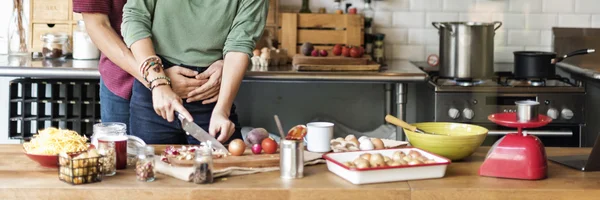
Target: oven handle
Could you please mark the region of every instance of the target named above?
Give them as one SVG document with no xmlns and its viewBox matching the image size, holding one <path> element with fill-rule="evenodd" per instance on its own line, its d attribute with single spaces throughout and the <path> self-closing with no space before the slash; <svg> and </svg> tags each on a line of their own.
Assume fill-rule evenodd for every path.
<svg viewBox="0 0 600 200">
<path fill-rule="evenodd" d="M 527 134 L 542 136 L 572 136 L 574 135 L 573 131 L 532 131 L 524 130 L 523 132 Z M 514 130 L 490 130 L 489 132 L 488 130 L 488 135 L 505 135 L 511 133 L 515 133 L 518 131 Z"/>
</svg>

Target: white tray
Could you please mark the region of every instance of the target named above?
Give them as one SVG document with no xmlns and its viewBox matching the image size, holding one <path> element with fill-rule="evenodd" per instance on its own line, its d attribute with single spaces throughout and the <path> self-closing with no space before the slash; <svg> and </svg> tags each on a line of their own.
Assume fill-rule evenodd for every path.
<svg viewBox="0 0 600 200">
<path fill-rule="evenodd" d="M 444 177 L 447 166 L 452 162 L 448 159 L 417 148 L 411 147 L 413 148 L 405 148 L 363 151 L 346 152 L 334 153 L 328 153 L 323 156 L 327 163 L 328 170 L 354 184 L 362 184 L 388 182 L 411 180 L 438 178 Z M 430 159 L 434 159 L 436 163 L 416 165 L 410 165 L 391 167 L 386 167 L 362 169 L 351 169 L 342 164 L 344 162 L 351 162 L 362 154 L 365 153 L 379 153 L 385 156 L 392 157 L 393 153 L 400 150 L 407 154 L 412 150 L 419 151 L 422 155 Z"/>
</svg>

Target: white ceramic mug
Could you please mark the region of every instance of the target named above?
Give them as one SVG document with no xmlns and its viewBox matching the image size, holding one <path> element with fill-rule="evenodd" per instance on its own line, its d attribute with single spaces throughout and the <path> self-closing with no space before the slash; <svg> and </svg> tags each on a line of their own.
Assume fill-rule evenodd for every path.
<svg viewBox="0 0 600 200">
<path fill-rule="evenodd" d="M 306 134 L 305 139 L 307 146 L 307 150 L 313 152 L 317 152 L 321 153 L 328 152 L 331 150 L 330 146 L 330 142 L 333 137 L 333 132 L 334 124 L 329 122 L 312 122 L 307 124 L 307 136 Z"/>
</svg>

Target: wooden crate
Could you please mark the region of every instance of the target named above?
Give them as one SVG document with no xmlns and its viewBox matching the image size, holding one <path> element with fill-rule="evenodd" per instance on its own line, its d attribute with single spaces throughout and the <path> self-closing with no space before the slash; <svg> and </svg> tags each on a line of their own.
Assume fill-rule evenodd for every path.
<svg viewBox="0 0 600 200">
<path fill-rule="evenodd" d="M 364 44 L 363 35 L 364 19 L 362 15 L 334 14 L 309 14 L 287 13 L 282 13 L 280 22 L 281 24 L 281 30 L 278 37 L 280 41 L 282 49 L 287 49 L 289 57 L 291 58 L 300 51 L 300 47 L 303 43 L 308 42 L 312 43 L 316 48 L 325 49 L 331 49 L 336 44 L 343 44 L 356 46 Z"/>
</svg>

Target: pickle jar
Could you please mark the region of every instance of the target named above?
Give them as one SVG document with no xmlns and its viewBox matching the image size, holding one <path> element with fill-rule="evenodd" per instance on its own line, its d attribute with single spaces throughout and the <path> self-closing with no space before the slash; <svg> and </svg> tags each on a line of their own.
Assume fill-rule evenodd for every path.
<svg viewBox="0 0 600 200">
<path fill-rule="evenodd" d="M 151 182 L 155 180 L 155 161 L 154 148 L 150 146 L 144 146 L 146 147 L 139 148 L 138 153 L 135 172 L 136 172 L 136 177 L 138 181 L 147 182 Z"/>
<path fill-rule="evenodd" d="M 42 53 L 45 59 L 64 59 L 69 51 L 69 35 L 65 33 L 60 32 L 58 33 L 47 33 L 42 35 L 41 39 L 43 43 L 42 46 Z"/>
<path fill-rule="evenodd" d="M 106 176 L 112 176 L 116 174 L 116 162 L 117 160 L 115 146 L 115 142 L 110 141 L 108 142 L 102 142 L 98 143 L 98 148 L 99 154 L 103 155 L 103 157 L 101 157 L 101 170 L 103 175 Z"/>
</svg>

